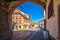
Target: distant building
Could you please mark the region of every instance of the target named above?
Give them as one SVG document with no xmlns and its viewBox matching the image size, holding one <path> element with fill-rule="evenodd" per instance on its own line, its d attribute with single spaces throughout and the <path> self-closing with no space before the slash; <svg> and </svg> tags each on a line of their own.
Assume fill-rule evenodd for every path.
<svg viewBox="0 0 60 40">
<path fill-rule="evenodd" d="M 23 12 L 16 9 L 13 13 L 12 16 L 12 23 L 14 30 L 19 30 L 24 28 L 24 27 L 28 28 L 31 22 L 31 20 L 28 15 L 23 13 Z"/>
<path fill-rule="evenodd" d="M 44 19 L 45 18 L 41 19 L 38 23 L 39 26 L 44 29 Z"/>
<path fill-rule="evenodd" d="M 32 24 L 31 24 L 33 28 L 38 28 L 38 26 L 37 22 L 32 22 Z"/>
</svg>

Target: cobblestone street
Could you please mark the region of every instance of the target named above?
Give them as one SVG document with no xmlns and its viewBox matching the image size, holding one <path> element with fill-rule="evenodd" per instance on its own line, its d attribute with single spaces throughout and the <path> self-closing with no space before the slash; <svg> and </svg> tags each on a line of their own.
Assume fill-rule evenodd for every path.
<svg viewBox="0 0 60 40">
<path fill-rule="evenodd" d="M 14 31 L 13 34 L 12 40 L 25 40 L 34 32 L 30 31 L 22 30 L 24 31 Z"/>
<path fill-rule="evenodd" d="M 45 40 L 44 37 L 43 30 L 31 29 L 33 30 L 26 30 L 14 31 L 13 32 L 12 40 Z"/>
<path fill-rule="evenodd" d="M 34 29 L 32 30 L 25 30 L 17 31 L 13 31 L 13 33 L 12 40 L 29 40 L 32 35 L 38 31 Z"/>
</svg>

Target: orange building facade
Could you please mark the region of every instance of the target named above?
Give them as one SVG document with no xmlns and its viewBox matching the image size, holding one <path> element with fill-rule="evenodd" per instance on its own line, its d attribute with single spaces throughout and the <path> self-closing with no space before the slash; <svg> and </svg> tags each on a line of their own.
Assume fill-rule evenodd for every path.
<svg viewBox="0 0 60 40">
<path fill-rule="evenodd" d="M 27 29 L 28 27 L 29 26 L 31 22 L 28 15 L 23 13 L 23 12 L 16 9 L 13 13 L 12 16 L 12 23 L 14 30 L 19 30 L 24 28 L 25 25 Z"/>
</svg>

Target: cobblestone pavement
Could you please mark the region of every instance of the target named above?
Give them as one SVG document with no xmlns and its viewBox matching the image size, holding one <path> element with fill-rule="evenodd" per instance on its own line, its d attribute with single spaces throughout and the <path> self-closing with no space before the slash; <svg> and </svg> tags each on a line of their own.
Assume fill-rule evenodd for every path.
<svg viewBox="0 0 60 40">
<path fill-rule="evenodd" d="M 31 36 L 38 30 L 36 29 L 32 29 L 30 30 L 23 30 L 17 31 L 13 31 L 12 40 L 26 40 Z"/>
<path fill-rule="evenodd" d="M 41 30 L 36 32 L 27 40 L 44 40 L 44 38 L 43 31 Z"/>
<path fill-rule="evenodd" d="M 45 40 L 44 37 L 44 35 L 43 30 L 38 30 L 35 29 L 31 30 L 26 30 L 14 31 L 13 32 L 12 40 Z"/>
</svg>

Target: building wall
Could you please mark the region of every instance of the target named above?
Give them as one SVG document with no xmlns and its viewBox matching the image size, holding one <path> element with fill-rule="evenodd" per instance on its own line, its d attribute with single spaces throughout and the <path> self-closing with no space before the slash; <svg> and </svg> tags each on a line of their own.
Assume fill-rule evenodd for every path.
<svg viewBox="0 0 60 40">
<path fill-rule="evenodd" d="M 46 10 L 47 8 L 46 12 L 47 16 L 46 14 L 47 24 L 47 29 L 52 37 L 56 39 L 57 40 L 58 40 L 58 7 L 56 7 L 60 4 L 60 0 L 53 0 L 53 7 L 54 5 L 53 10 L 54 8 L 54 12 L 55 16 L 54 14 L 49 20 L 48 17 L 48 8 L 50 0 L 47 0 L 47 3 Z"/>
<path fill-rule="evenodd" d="M 26 14 L 25 14 L 22 12 L 18 10 L 15 10 L 12 15 L 12 21 L 17 24 L 14 25 L 14 29 L 16 30 L 16 29 L 19 30 L 21 29 L 19 28 L 23 29 L 24 27 L 25 24 L 27 28 L 28 27 L 30 23 L 29 22 L 29 18 L 26 17 Z M 27 15 L 27 16 L 28 16 L 29 15 Z M 22 27 L 20 27 L 20 26 L 21 26 Z M 19 29 L 17 29 L 17 28 L 18 28 Z"/>
<path fill-rule="evenodd" d="M 24 16 L 21 16 L 20 12 L 19 14 L 17 13 L 19 15 L 13 14 L 13 18 L 12 19 L 13 21 L 18 23 L 22 23 L 23 19 L 22 21 L 23 17 Z"/>
</svg>

